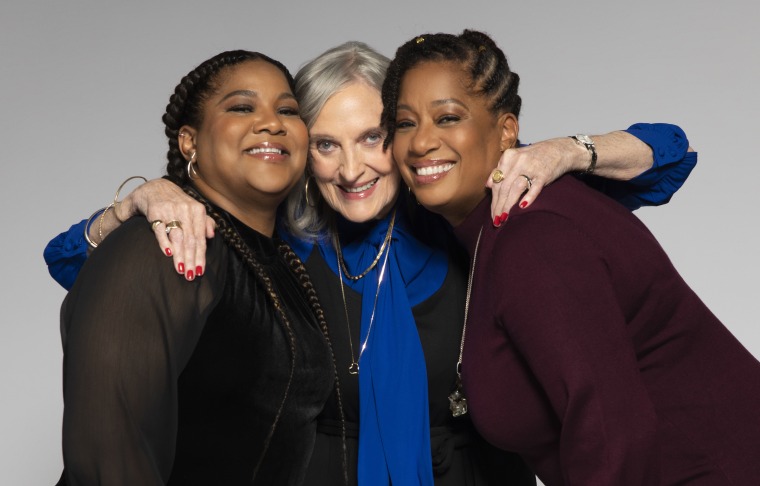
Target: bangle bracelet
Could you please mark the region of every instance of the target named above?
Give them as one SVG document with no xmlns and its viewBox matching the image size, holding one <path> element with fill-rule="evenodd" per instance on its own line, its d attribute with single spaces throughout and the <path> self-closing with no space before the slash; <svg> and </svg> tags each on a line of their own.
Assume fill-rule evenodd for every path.
<svg viewBox="0 0 760 486">
<path fill-rule="evenodd" d="M 147 182 L 147 178 L 140 176 L 133 176 L 128 178 L 118 187 L 113 200 L 109 205 L 94 212 L 88 219 L 85 225 L 84 232 L 85 239 L 91 248 L 95 249 L 104 239 L 103 230 L 103 222 L 107 212 L 112 209 L 114 210 L 114 216 L 121 224 L 123 222 L 116 213 L 116 207 L 122 202 L 117 200 L 120 193 L 124 186 L 130 181 L 134 179 L 141 179 L 145 182 Z M 90 238 L 89 233 L 90 229 L 95 218 L 99 218 L 98 229 L 98 234 L 100 238 L 100 242 L 96 243 Z"/>
<path fill-rule="evenodd" d="M 89 235 L 89 231 L 91 226 L 94 219 L 100 215 L 105 212 L 106 208 L 101 208 L 94 212 L 88 219 L 85 225 L 84 232 L 84 237 L 90 247 L 94 249 L 99 245 L 90 239 Z"/>
<path fill-rule="evenodd" d="M 99 244 L 102 244 L 104 238 L 102 230 L 103 223 L 106 213 L 115 206 L 114 203 L 112 203 L 107 206 L 106 206 L 101 215 L 99 219 L 98 233 L 100 238 L 100 240 Z"/>
</svg>

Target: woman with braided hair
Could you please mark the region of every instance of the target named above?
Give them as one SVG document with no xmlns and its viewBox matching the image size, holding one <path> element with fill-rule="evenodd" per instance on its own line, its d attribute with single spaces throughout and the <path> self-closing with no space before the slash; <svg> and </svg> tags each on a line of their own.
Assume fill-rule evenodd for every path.
<svg viewBox="0 0 760 486">
<path fill-rule="evenodd" d="M 499 184 L 495 171 L 502 152 L 517 144 L 521 99 L 518 93 L 519 76 L 510 70 L 505 54 L 483 33 L 465 30 L 461 35 L 423 34 L 402 45 L 390 65 L 383 89 L 383 120 L 402 177 L 421 205 L 445 218 L 471 256 L 461 359 L 464 392 L 476 429 L 494 446 L 519 453 L 546 485 L 760 485 L 760 364 L 707 308 L 681 278 L 651 233 L 629 211 L 568 175 L 557 180 L 529 207 L 513 213 L 506 228 L 498 229 L 487 223 L 492 195 L 483 189 L 482 179 L 489 177 Z"/>
<path fill-rule="evenodd" d="M 202 204 L 217 226 L 217 236 L 209 241 L 205 277 L 193 285 L 180 276 L 156 249 L 150 222 L 136 217 L 117 228 L 86 263 L 62 307 L 64 362 L 63 474 L 60 485 L 301 485 L 313 447 L 317 415 L 336 384 L 336 373 L 323 313 L 304 268 L 292 249 L 273 235 L 277 208 L 302 175 L 306 161 L 307 135 L 293 91 L 293 80 L 283 64 L 256 52 L 226 51 L 204 62 L 184 77 L 172 95 L 163 118 L 169 142 L 167 173 L 191 196 Z"/>
<path fill-rule="evenodd" d="M 514 456 L 492 448 L 475 433 L 467 415 L 452 417 L 448 396 L 454 391 L 466 282 L 460 252 L 438 218 L 413 204 L 410 212 L 404 190 L 399 196 L 400 180 L 389 151 L 383 151 L 385 132 L 379 124 L 382 108 L 380 90 L 389 60 L 362 43 L 350 42 L 327 51 L 305 65 L 296 76 L 296 94 L 311 137 L 308 185 L 290 199 L 282 233 L 302 259 L 313 279 L 328 320 L 342 388 L 343 404 L 331 399 L 320 415 L 315 449 L 304 483 L 308 485 L 333 485 L 343 481 L 343 443 L 347 445 L 350 484 L 392 484 L 495 485 L 510 477 L 512 485 L 533 484 L 535 479 Z M 631 133 L 662 149 L 678 142 L 677 150 L 658 150 L 654 153 L 678 153 L 663 166 L 685 159 L 686 175 L 690 167 L 685 138 L 678 127 L 639 125 L 629 132 L 597 137 L 600 173 L 615 174 L 610 165 L 623 160 L 627 169 L 640 172 L 652 164 L 652 150 Z M 573 141 L 565 138 L 536 144 L 514 153 L 521 156 L 568 151 L 558 171 L 587 168 L 587 150 L 577 150 Z M 171 245 L 177 258 L 179 239 L 195 235 L 190 218 L 160 204 L 161 193 L 154 193 L 150 219 L 183 221 L 183 229 L 170 231 Z M 201 266 L 181 258 L 175 267 L 181 274 Z M 156 234 L 163 238 L 161 248 L 170 248 L 164 227 L 157 224 Z M 143 193 L 155 187 L 173 186 L 164 180 L 142 185 Z M 342 440 L 342 413 L 346 415 L 348 438 Z M 125 218 L 129 212 L 124 203 L 118 209 Z M 74 229 L 75 237 L 81 239 L 82 231 Z"/>
</svg>

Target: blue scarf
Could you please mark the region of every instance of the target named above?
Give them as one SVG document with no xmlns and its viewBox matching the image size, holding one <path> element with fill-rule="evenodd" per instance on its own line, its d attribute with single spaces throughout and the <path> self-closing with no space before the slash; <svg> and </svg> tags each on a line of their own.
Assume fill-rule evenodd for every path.
<svg viewBox="0 0 760 486">
<path fill-rule="evenodd" d="M 344 284 L 362 294 L 361 344 L 366 340 L 373 308 L 375 315 L 367 346 L 359 362 L 360 421 L 359 426 L 358 481 L 360 486 L 409 486 L 433 486 L 427 375 L 423 351 L 411 309 L 440 289 L 448 270 L 447 256 L 444 251 L 433 249 L 424 245 L 411 235 L 403 204 L 399 204 L 385 272 L 375 304 L 378 280 L 385 258 L 383 254 L 374 269 L 357 281 L 344 278 Z M 342 246 L 343 257 L 350 274 L 357 275 L 364 271 L 376 257 L 389 225 L 392 212 L 361 237 Z M 332 271 L 338 274 L 336 252 L 329 241 L 319 245 L 320 252 Z M 355 225 L 344 220 L 338 224 L 341 235 L 367 229 L 368 225 Z"/>
</svg>

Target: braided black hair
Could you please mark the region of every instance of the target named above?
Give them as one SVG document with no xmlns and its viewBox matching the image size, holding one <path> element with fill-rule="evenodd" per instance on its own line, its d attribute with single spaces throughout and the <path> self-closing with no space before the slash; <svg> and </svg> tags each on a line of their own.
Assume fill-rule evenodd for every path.
<svg viewBox="0 0 760 486">
<path fill-rule="evenodd" d="M 384 143 L 386 148 L 391 143 L 395 130 L 398 98 L 402 79 L 406 72 L 420 63 L 427 61 L 453 61 L 461 64 L 470 77 L 471 83 L 469 88 L 473 94 L 485 97 L 488 101 L 490 111 L 495 114 L 511 113 L 519 118 L 521 99 L 518 94 L 519 78 L 518 74 L 511 71 L 504 53 L 487 34 L 472 30 L 465 30 L 459 35 L 441 33 L 420 35 L 411 39 L 397 49 L 396 54 L 389 66 L 382 90 L 382 99 L 384 107 L 381 122 L 388 133 Z"/>
<path fill-rule="evenodd" d="M 169 149 L 167 153 L 168 164 L 166 168 L 167 174 L 171 180 L 180 185 L 188 184 L 189 178 L 186 171 L 187 161 L 183 156 L 179 148 L 178 136 L 180 128 L 185 125 L 199 128 L 203 120 L 202 106 L 204 101 L 213 94 L 220 84 L 220 77 L 225 69 L 249 61 L 261 60 L 270 63 L 282 71 L 292 91 L 295 92 L 295 84 L 293 78 L 286 67 L 281 63 L 261 53 L 242 50 L 234 50 L 220 53 L 202 63 L 183 77 L 171 96 L 162 119 L 165 126 L 165 133 L 168 138 Z"/>
</svg>

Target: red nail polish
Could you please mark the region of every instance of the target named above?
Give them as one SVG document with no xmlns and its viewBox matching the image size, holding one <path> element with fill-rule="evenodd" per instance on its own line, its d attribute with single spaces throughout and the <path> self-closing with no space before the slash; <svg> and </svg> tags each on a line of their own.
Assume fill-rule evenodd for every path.
<svg viewBox="0 0 760 486">
<path fill-rule="evenodd" d="M 168 256 L 172 256 L 172 252 L 170 248 L 166 248 L 165 250 L 165 254 Z"/>
<path fill-rule="evenodd" d="M 520 208 L 524 208 L 527 207 L 528 203 L 527 201 L 522 201 L 520 204 Z"/>
<path fill-rule="evenodd" d="M 493 225 L 497 227 L 500 226 L 501 221 L 499 216 L 495 216 L 493 221 Z"/>
<path fill-rule="evenodd" d="M 196 276 L 199 277 L 203 275 L 203 270 L 201 266 L 196 266 Z"/>
<path fill-rule="evenodd" d="M 507 220 L 509 215 L 507 214 L 509 213 L 505 212 L 500 215 L 500 222 L 503 223 Z"/>
<path fill-rule="evenodd" d="M 184 273 L 184 263 L 180 262 L 178 265 L 178 272 L 180 273 Z"/>
<path fill-rule="evenodd" d="M 194 280 L 194 275 L 192 270 L 188 270 L 186 275 L 186 279 L 190 281 Z"/>
</svg>

